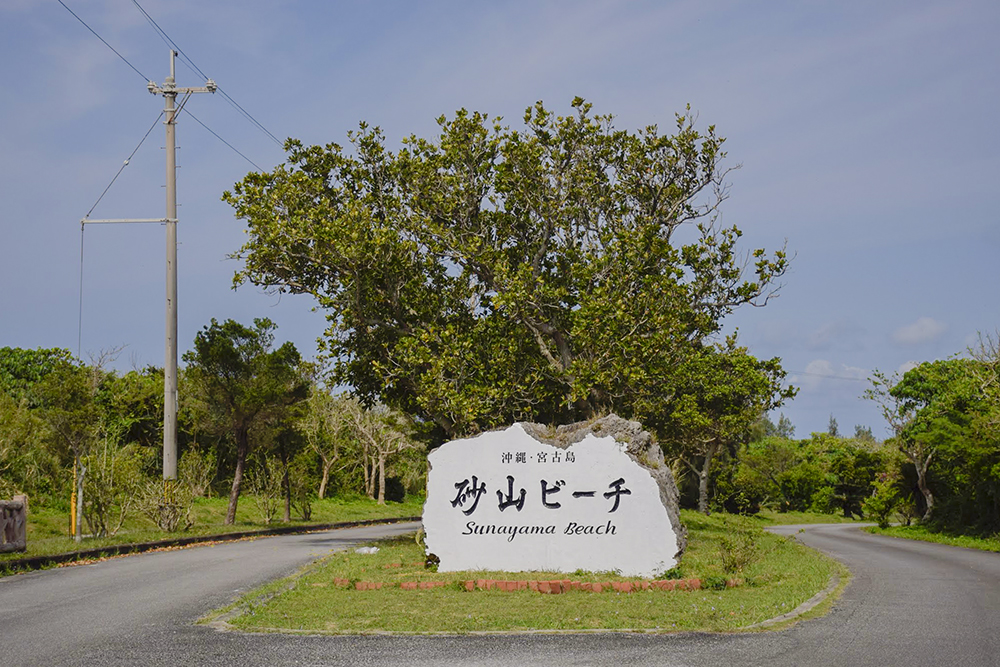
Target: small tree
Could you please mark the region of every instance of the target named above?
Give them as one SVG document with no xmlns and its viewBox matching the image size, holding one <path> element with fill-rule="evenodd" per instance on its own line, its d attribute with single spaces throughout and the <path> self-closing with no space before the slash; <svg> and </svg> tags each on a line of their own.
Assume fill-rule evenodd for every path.
<svg viewBox="0 0 1000 667">
<path fill-rule="evenodd" d="M 887 528 L 894 513 L 899 503 L 899 494 L 896 487 L 897 480 L 884 472 L 875 483 L 872 494 L 861 503 L 865 516 L 875 520 L 880 528 Z"/>
<path fill-rule="evenodd" d="M 709 514 L 709 486 L 712 464 L 717 454 L 725 448 L 735 448 L 761 415 L 794 395 L 795 389 L 781 387 L 785 374 L 777 359 L 761 361 L 748 354 L 745 348 L 737 347 L 734 339 L 729 339 L 725 346 L 703 349 L 701 354 L 683 367 L 685 381 L 669 415 L 648 415 L 647 423 L 659 428 L 662 441 L 675 443 L 681 457 L 699 479 L 698 511 Z"/>
<path fill-rule="evenodd" d="M 349 450 L 357 449 L 348 403 L 350 399 L 346 395 L 333 396 L 327 391 L 313 383 L 304 414 L 299 424 L 310 449 L 321 459 L 321 478 L 318 493 L 319 500 L 325 498 L 331 473 L 336 465 L 345 458 L 345 454 Z"/>
<path fill-rule="evenodd" d="M 174 532 L 178 530 L 186 530 L 192 526 L 194 522 L 192 514 L 193 497 L 187 485 L 166 485 L 161 479 L 149 479 L 142 488 L 138 500 L 139 511 L 162 530 L 168 532 Z"/>
<path fill-rule="evenodd" d="M 402 416 L 380 405 L 369 411 L 355 400 L 347 401 L 348 411 L 354 431 L 361 442 L 366 461 L 366 487 L 369 497 L 375 498 L 377 493 L 377 502 L 381 505 L 385 505 L 386 465 L 390 457 L 418 446 L 409 436 Z"/>
<path fill-rule="evenodd" d="M 283 490 L 283 466 L 277 457 L 259 452 L 252 459 L 250 469 L 247 477 L 251 493 L 265 524 L 270 524 L 274 519 L 277 513 Z"/>
<path fill-rule="evenodd" d="M 268 418 L 275 418 L 306 398 L 308 385 L 299 369 L 301 359 L 294 345 L 288 341 L 274 350 L 274 325 L 269 319 L 255 319 L 253 328 L 228 320 L 221 324 L 214 319 L 195 338 L 194 349 L 183 356 L 188 365 L 187 372 L 196 393 L 196 398 L 217 421 L 226 427 L 236 446 L 236 466 L 225 521 L 226 525 L 234 523 L 247 459 L 255 443 L 251 439 L 251 429 L 262 426 Z"/>
<path fill-rule="evenodd" d="M 891 379 L 876 370 L 870 380 L 872 387 L 865 392 L 865 397 L 876 402 L 881 407 L 883 415 L 894 435 L 887 443 L 896 446 L 915 468 L 918 488 L 924 502 L 925 509 L 921 521 L 929 521 L 933 515 L 935 497 L 928 483 L 928 470 L 940 447 L 955 439 L 956 426 L 966 420 L 965 414 L 978 399 L 974 370 L 977 362 L 967 359 L 952 359 L 943 361 L 926 362 L 908 371 L 901 377 L 894 375 Z"/>
<path fill-rule="evenodd" d="M 94 537 L 114 536 L 119 531 L 127 518 L 137 508 L 142 489 L 147 479 L 143 471 L 143 457 L 137 445 L 133 443 L 122 445 L 113 434 L 106 434 L 90 453 L 82 457 L 83 468 L 88 471 L 85 487 L 84 515 Z"/>
<path fill-rule="evenodd" d="M 288 467 L 289 489 L 289 495 L 292 507 L 296 508 L 302 520 L 309 521 L 311 517 L 314 484 L 311 475 L 310 464 L 312 460 L 312 450 L 302 449 L 295 456 Z"/>
<path fill-rule="evenodd" d="M 57 442 L 72 454 L 74 475 L 74 511 L 76 517 L 74 539 L 79 543 L 82 538 L 82 525 L 84 506 L 84 485 L 87 469 L 84 459 L 98 439 L 100 422 L 100 410 L 96 398 L 104 374 L 99 366 L 87 367 L 62 360 L 35 386 L 33 392 L 39 404 L 42 418 L 51 430 Z"/>
</svg>

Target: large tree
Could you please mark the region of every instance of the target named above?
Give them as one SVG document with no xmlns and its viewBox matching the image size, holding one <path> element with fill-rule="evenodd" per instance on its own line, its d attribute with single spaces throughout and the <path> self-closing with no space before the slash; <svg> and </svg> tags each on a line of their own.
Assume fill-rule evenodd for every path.
<svg viewBox="0 0 1000 667">
<path fill-rule="evenodd" d="M 185 354 L 186 372 L 200 404 L 232 437 L 236 450 L 236 464 L 225 524 L 234 523 L 248 455 L 253 445 L 252 429 L 271 425 L 287 413 L 290 408 L 307 397 L 308 383 L 300 369 L 301 356 L 290 341 L 274 349 L 274 325 L 269 319 L 254 319 L 254 327 L 248 327 L 231 320 L 219 324 L 215 319 L 195 336 L 194 349 Z"/>
<path fill-rule="evenodd" d="M 436 426 L 438 436 L 452 437 L 519 419 L 570 421 L 611 409 L 625 416 L 670 412 L 683 384 L 676 371 L 719 334 L 722 319 L 740 305 L 767 303 L 787 265 L 784 251 L 738 253 L 739 229 L 717 225 L 717 211 L 728 194 L 722 140 L 711 126 L 700 132 L 690 112 L 676 117 L 676 133 L 664 134 L 654 125 L 635 132 L 615 129 L 610 116 L 593 115 L 589 104 L 576 98 L 573 116 L 556 116 L 539 103 L 525 111 L 523 130 L 510 129 L 498 119 L 463 110 L 439 120 L 440 132 L 434 140 L 409 136 L 398 151 L 387 150 L 382 132 L 365 124 L 349 136 L 353 152 L 334 144 L 307 147 L 292 139 L 286 144 L 289 160 L 269 173 L 251 173 L 223 197 L 248 224 L 248 241 L 235 255 L 246 262 L 236 279 L 284 292 L 312 294 L 329 314 L 325 348 L 333 360 L 333 381 L 349 385 L 369 405 L 378 400 Z"/>
</svg>

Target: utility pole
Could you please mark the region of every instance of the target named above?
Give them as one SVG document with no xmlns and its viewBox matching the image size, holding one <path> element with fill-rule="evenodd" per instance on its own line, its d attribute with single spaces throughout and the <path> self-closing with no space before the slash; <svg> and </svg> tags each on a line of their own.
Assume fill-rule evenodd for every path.
<svg viewBox="0 0 1000 667">
<path fill-rule="evenodd" d="M 176 117 L 192 93 L 214 93 L 217 87 L 213 80 L 207 79 L 205 87 L 176 87 L 175 82 L 175 57 L 179 54 L 171 48 L 169 75 L 161 87 L 150 81 L 147 87 L 151 94 L 163 95 L 165 102 L 166 151 L 166 312 L 164 386 L 163 463 L 163 480 L 176 480 L 177 470 L 177 329 L 177 235 L 176 146 L 175 141 Z M 184 96 L 179 106 L 175 103 L 178 93 Z"/>
</svg>

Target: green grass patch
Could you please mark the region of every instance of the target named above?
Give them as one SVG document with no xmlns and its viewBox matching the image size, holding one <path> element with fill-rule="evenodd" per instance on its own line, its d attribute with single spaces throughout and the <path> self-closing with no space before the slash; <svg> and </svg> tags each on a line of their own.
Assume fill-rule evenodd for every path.
<svg viewBox="0 0 1000 667">
<path fill-rule="evenodd" d="M 797 511 L 781 512 L 770 510 L 762 510 L 752 517 L 761 522 L 761 525 L 786 525 L 832 523 L 859 523 L 857 519 L 845 517 L 841 514 L 829 514 L 813 512 L 801 512 Z"/>
<path fill-rule="evenodd" d="M 312 515 L 309 522 L 294 518 L 289 524 L 273 520 L 269 525 L 263 522 L 252 496 L 241 495 L 236 520 L 232 526 L 223 524 L 229 498 L 202 498 L 195 501 L 192 513 L 194 523 L 189 530 L 170 533 L 158 529 L 155 524 L 139 514 L 131 516 L 116 535 L 104 538 L 85 538 L 78 544 L 69 535 L 69 512 L 62 508 L 30 505 L 27 529 L 27 552 L 0 554 L 0 569 L 5 562 L 27 557 L 57 555 L 84 549 L 91 549 L 194 536 L 209 536 L 279 527 L 288 525 L 306 527 L 313 525 L 376 519 L 387 519 L 421 515 L 424 498 L 420 496 L 409 496 L 401 503 L 389 502 L 382 506 L 364 496 L 338 497 L 314 501 Z"/>
<path fill-rule="evenodd" d="M 872 534 L 924 541 L 994 552 L 1000 552 L 1000 536 L 985 537 L 979 537 L 964 535 L 957 535 L 933 531 L 924 526 L 916 525 L 909 526 L 894 526 L 884 529 L 876 527 L 866 528 Z"/>
<path fill-rule="evenodd" d="M 569 579 L 580 581 L 635 581 L 615 574 L 578 572 L 571 575 L 547 572 L 520 573 L 480 572 L 437 573 L 422 566 L 424 553 L 412 537 L 380 542 L 378 554 L 336 553 L 292 576 L 248 594 L 235 605 L 240 612 L 228 621 L 241 630 L 359 634 L 381 632 L 430 633 L 458 633 L 515 631 L 646 630 L 667 632 L 700 630 L 730 631 L 788 612 L 826 587 L 832 574 L 843 571 L 838 564 L 788 538 L 765 533 L 752 523 L 758 556 L 737 575 L 744 583 L 734 588 L 687 591 L 646 591 L 629 593 L 572 591 L 553 596 L 535 592 L 465 591 L 457 582 L 479 579 L 532 580 Z M 689 532 L 689 547 L 681 564 L 663 578 L 698 578 L 710 585 L 720 585 L 734 574 L 723 571 L 720 546 L 734 534 L 735 519 L 719 514 L 709 517 L 686 511 L 681 513 Z M 406 591 L 397 587 L 366 591 L 336 586 L 335 579 L 372 582 L 435 581 L 456 582 L 442 588 Z"/>
</svg>

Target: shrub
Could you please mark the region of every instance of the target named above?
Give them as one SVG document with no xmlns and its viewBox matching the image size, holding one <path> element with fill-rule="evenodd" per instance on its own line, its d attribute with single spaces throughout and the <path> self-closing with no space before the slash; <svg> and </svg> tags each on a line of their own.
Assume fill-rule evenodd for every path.
<svg viewBox="0 0 1000 667">
<path fill-rule="evenodd" d="M 405 497 L 405 487 L 400 477 L 387 477 L 385 481 L 385 500 L 388 502 L 393 502 L 402 503 Z"/>
<path fill-rule="evenodd" d="M 131 444 L 119 448 L 109 437 L 98 450 L 82 458 L 82 464 L 85 469 L 84 516 L 92 534 L 98 537 L 113 536 L 119 531 L 129 514 L 134 511 L 140 491 L 146 480 L 143 470 L 142 454 L 137 445 Z"/>
<path fill-rule="evenodd" d="M 162 530 L 168 532 L 174 532 L 180 529 L 185 531 L 193 525 L 192 511 L 193 499 L 189 489 L 185 484 L 160 480 L 149 480 L 141 489 L 138 503 L 140 512 L 148 518 Z"/>
<path fill-rule="evenodd" d="M 282 496 L 282 484 L 283 472 L 281 463 L 275 456 L 260 455 L 254 457 L 247 475 L 247 484 L 265 524 L 270 524 L 276 515 Z"/>
<path fill-rule="evenodd" d="M 887 474 L 882 474 L 876 482 L 872 495 L 862 501 L 862 507 L 865 515 L 877 522 L 880 528 L 887 528 L 891 518 L 899 503 L 899 495 L 895 485 L 896 480 Z"/>
<path fill-rule="evenodd" d="M 834 488 L 830 486 L 823 486 L 814 492 L 810 500 L 810 510 L 814 512 L 826 514 L 832 514 L 836 511 L 838 498 Z"/>
<path fill-rule="evenodd" d="M 216 456 L 214 452 L 203 452 L 197 447 L 193 447 L 185 451 L 178 463 L 178 480 L 187 485 L 193 497 L 208 497 L 210 493 L 210 487 L 215 475 L 216 467 Z"/>
<path fill-rule="evenodd" d="M 760 550 L 759 540 L 763 531 L 750 520 L 742 518 L 727 518 L 724 522 L 724 533 L 719 542 L 719 549 L 721 564 L 724 571 L 729 574 L 735 574 L 741 572 L 758 558 Z"/>
</svg>

